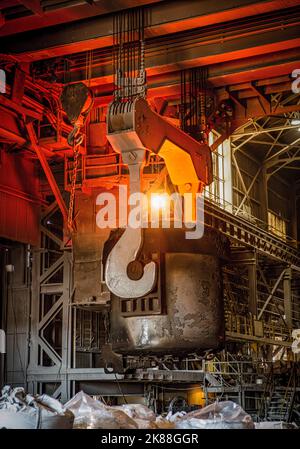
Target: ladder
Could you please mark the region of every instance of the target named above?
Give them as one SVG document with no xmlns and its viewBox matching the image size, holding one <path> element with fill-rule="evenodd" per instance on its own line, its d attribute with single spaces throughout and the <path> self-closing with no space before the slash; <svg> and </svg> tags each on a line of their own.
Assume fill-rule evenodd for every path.
<svg viewBox="0 0 300 449">
<path fill-rule="evenodd" d="M 292 410 L 294 402 L 296 391 L 296 375 L 295 377 L 296 370 L 294 365 L 291 372 L 288 383 L 287 387 L 278 386 L 274 387 L 273 391 L 270 397 L 266 412 L 266 421 L 280 421 L 289 422 L 291 418 Z"/>
</svg>

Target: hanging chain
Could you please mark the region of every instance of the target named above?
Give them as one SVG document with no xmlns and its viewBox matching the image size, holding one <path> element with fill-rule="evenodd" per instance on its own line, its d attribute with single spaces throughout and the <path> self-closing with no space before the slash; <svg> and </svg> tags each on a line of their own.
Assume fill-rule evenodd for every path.
<svg viewBox="0 0 300 449">
<path fill-rule="evenodd" d="M 144 35 L 145 19 L 146 17 L 144 8 L 134 8 L 136 9 L 125 11 L 121 11 L 114 16 L 113 29 L 114 42 L 113 51 L 114 79 L 115 84 L 114 97 L 116 102 L 120 102 L 133 101 L 136 97 L 146 97 L 146 82 L 145 59 L 145 46 Z"/>
<path fill-rule="evenodd" d="M 188 69 L 181 71 L 181 104 L 180 109 L 181 129 L 193 137 L 200 142 L 207 143 L 209 130 L 209 127 L 207 122 L 207 118 L 209 114 L 208 105 L 209 94 L 208 83 L 208 71 L 207 67 L 198 67 L 196 68 Z"/>
<path fill-rule="evenodd" d="M 60 98 L 61 105 L 66 114 L 69 121 L 73 126 L 73 128 L 67 137 L 67 142 L 69 146 L 73 148 L 73 167 L 71 177 L 71 183 L 69 207 L 67 221 L 67 226 L 70 232 L 74 231 L 74 220 L 73 215 L 74 205 L 76 186 L 80 147 L 84 140 L 83 129 L 86 135 L 86 120 L 92 108 L 94 101 L 93 91 L 82 82 L 66 85 L 63 89 Z M 87 72 L 88 84 L 90 85 L 91 72 L 92 68 L 92 55 L 91 51 L 88 55 L 89 59 L 87 66 Z"/>
<path fill-rule="evenodd" d="M 68 218 L 68 222 L 67 222 L 69 230 L 74 230 L 73 215 L 75 196 L 77 176 L 78 167 L 80 150 L 80 146 L 83 141 L 83 135 L 78 128 L 74 127 L 74 132 L 75 136 L 73 142 L 73 151 L 74 153 L 73 166 L 71 184 L 70 199 L 69 203 Z"/>
</svg>

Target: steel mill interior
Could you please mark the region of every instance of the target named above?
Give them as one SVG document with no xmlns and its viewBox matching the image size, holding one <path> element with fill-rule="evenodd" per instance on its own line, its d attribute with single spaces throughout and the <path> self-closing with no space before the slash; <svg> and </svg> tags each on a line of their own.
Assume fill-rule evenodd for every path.
<svg viewBox="0 0 300 449">
<path fill-rule="evenodd" d="M 3 424 L 5 398 L 17 391 L 37 397 L 44 395 L 64 405 L 88 398 L 109 410 L 133 410 L 133 403 L 153 414 L 152 429 L 160 422 L 184 422 L 211 405 L 237 407 L 254 426 L 300 428 L 300 27 L 300 0 L 119 0 L 0 0 L 0 389 L 0 428 Z"/>
</svg>

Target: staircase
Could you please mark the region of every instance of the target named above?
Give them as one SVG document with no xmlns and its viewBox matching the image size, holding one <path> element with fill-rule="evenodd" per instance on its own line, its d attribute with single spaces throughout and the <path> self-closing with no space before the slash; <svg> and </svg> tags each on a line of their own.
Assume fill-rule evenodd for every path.
<svg viewBox="0 0 300 449">
<path fill-rule="evenodd" d="M 281 387 L 276 387 L 273 391 L 267 407 L 266 418 L 267 421 L 282 421 L 287 422 L 289 421 L 293 405 L 295 395 L 295 391 L 294 387 L 289 387 L 285 388 Z"/>
<path fill-rule="evenodd" d="M 205 374 L 205 380 L 207 380 L 209 386 L 214 386 L 219 387 L 219 386 L 221 387 L 223 383 L 222 382 L 221 376 L 218 376 L 214 374 L 207 372 Z"/>
</svg>

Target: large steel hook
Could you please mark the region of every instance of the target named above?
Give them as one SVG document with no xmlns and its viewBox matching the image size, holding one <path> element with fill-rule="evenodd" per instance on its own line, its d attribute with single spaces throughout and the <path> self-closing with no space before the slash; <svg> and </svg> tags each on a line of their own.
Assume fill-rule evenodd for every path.
<svg viewBox="0 0 300 449">
<path fill-rule="evenodd" d="M 154 287 L 156 280 L 156 264 L 152 261 L 143 266 L 136 258 L 142 245 L 142 227 L 134 228 L 128 226 L 109 254 L 106 262 L 105 271 L 105 278 L 107 286 L 112 293 L 122 298 L 139 298 L 149 293 Z M 145 157 L 145 148 L 129 148 L 123 141 L 122 152 L 123 162 L 127 164 L 129 169 L 130 189 L 131 194 L 140 192 L 141 172 Z"/>
<path fill-rule="evenodd" d="M 149 293 L 154 287 L 156 280 L 156 267 L 155 262 L 152 261 L 144 266 L 142 272 L 140 269 L 139 262 L 135 265 L 136 258 L 142 243 L 142 229 L 133 229 L 128 227 L 125 231 L 108 256 L 106 263 L 105 278 L 107 286 L 112 293 L 122 298 L 139 298 Z M 131 279 L 128 275 L 129 269 L 136 274 L 137 279 Z"/>
</svg>

